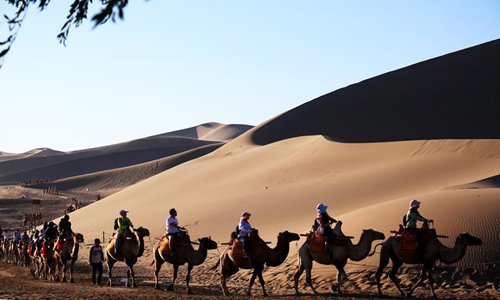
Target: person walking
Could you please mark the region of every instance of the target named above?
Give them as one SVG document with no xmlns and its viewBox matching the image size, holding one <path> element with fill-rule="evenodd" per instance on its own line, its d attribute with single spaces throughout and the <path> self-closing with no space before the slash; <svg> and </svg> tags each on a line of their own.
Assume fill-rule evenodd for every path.
<svg viewBox="0 0 500 300">
<path fill-rule="evenodd" d="M 104 255 L 102 247 L 100 245 L 100 239 L 96 238 L 94 242 L 94 245 L 90 248 L 89 257 L 89 263 L 91 264 L 92 268 L 92 281 L 94 285 L 96 284 L 101 285 L 101 281 L 103 272 L 103 269 Z"/>
</svg>

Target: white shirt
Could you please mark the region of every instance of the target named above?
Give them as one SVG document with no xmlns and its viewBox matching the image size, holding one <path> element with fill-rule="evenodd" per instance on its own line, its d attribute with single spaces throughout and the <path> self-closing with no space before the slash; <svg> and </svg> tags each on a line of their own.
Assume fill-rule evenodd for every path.
<svg viewBox="0 0 500 300">
<path fill-rule="evenodd" d="M 171 225 L 173 224 L 178 225 L 178 221 L 177 217 L 169 217 L 166 222 L 167 232 L 167 234 L 177 233 L 181 231 L 176 227 Z"/>
<path fill-rule="evenodd" d="M 239 237 L 247 237 L 248 235 L 252 230 L 252 228 L 249 222 L 242 220 L 241 220 L 239 224 Z"/>
</svg>

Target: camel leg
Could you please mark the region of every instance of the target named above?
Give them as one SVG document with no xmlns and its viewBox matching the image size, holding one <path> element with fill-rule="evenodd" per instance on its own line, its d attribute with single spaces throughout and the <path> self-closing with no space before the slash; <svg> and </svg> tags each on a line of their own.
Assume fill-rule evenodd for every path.
<svg viewBox="0 0 500 300">
<path fill-rule="evenodd" d="M 74 261 L 70 261 L 70 266 L 69 270 L 70 274 L 70 281 L 71 283 L 75 283 L 73 276 L 73 271 L 74 265 L 76 261 L 72 260 Z"/>
<path fill-rule="evenodd" d="M 229 296 L 230 295 L 226 284 L 227 278 L 230 276 L 227 276 L 227 275 L 223 273 L 221 276 L 221 286 L 223 291 L 223 295 L 225 296 Z"/>
<path fill-rule="evenodd" d="M 155 270 L 154 274 L 155 278 L 155 289 L 160 289 L 161 291 L 161 288 L 159 284 L 159 272 L 164 262 L 163 260 L 157 257 L 155 259 Z"/>
<path fill-rule="evenodd" d="M 112 269 L 116 261 L 113 259 L 108 255 L 108 273 L 108 286 L 112 287 Z"/>
<path fill-rule="evenodd" d="M 133 266 L 129 266 L 130 276 L 131 282 L 130 286 L 133 288 L 137 288 L 137 286 L 135 278 L 135 273 L 133 269 Z"/>
<path fill-rule="evenodd" d="M 262 270 L 258 272 L 259 281 L 261 285 L 263 293 L 263 295 L 264 297 L 268 297 L 268 295 L 265 289 L 265 284 L 262 273 Z"/>
<path fill-rule="evenodd" d="M 382 248 L 380 255 L 379 266 L 377 271 L 375 275 L 376 280 L 377 284 L 378 292 L 379 296 L 383 296 L 383 293 L 381 287 L 381 277 L 383 273 L 385 267 L 388 265 L 389 261 L 389 257 L 386 252 L 384 248 Z"/>
<path fill-rule="evenodd" d="M 62 282 L 64 282 L 65 284 L 66 280 L 67 264 L 66 262 L 62 262 L 61 265 L 62 263 Z"/>
<path fill-rule="evenodd" d="M 402 266 L 403 262 L 397 258 L 396 257 L 392 257 L 394 258 L 391 258 L 392 262 L 392 269 L 389 275 L 389 277 L 395 284 L 397 288 L 402 296 L 405 296 L 405 294 L 402 289 L 400 285 L 399 280 L 397 276 L 397 273 L 400 267 Z"/>
<path fill-rule="evenodd" d="M 306 272 L 306 282 L 308 286 L 312 289 L 313 293 L 317 295 L 318 293 L 314 287 L 313 285 L 312 278 L 312 274 L 311 276 L 312 270 L 312 261 L 308 262 L 307 261 L 303 261 L 305 270 Z"/>
<path fill-rule="evenodd" d="M 191 290 L 189 285 L 191 272 L 193 268 L 193 265 L 189 263 L 188 264 L 188 271 L 186 277 L 187 293 L 189 294 L 193 294 L 193 292 Z"/>
<path fill-rule="evenodd" d="M 127 287 L 131 287 L 131 272 L 129 267 L 127 270 L 127 278 L 125 286 Z"/>
<path fill-rule="evenodd" d="M 344 266 L 340 266 L 336 265 L 337 269 L 337 282 L 336 284 L 332 284 L 332 291 L 334 292 L 338 292 L 336 293 L 341 294 L 341 286 L 343 282 L 347 279 L 347 275 L 343 267 Z"/>
<path fill-rule="evenodd" d="M 407 297 L 411 297 L 411 296 L 417 287 L 423 283 L 423 282 L 427 277 L 427 272 L 425 266 L 424 266 L 422 270 L 420 275 L 420 279 L 417 282 L 410 290 L 407 295 Z"/>
<path fill-rule="evenodd" d="M 294 275 L 294 286 L 296 294 L 296 295 L 300 295 L 300 293 L 298 289 L 298 284 L 300 277 L 305 269 L 303 263 L 301 262 L 303 261 L 299 259 L 299 265 L 297 270 L 295 274 Z"/>
<path fill-rule="evenodd" d="M 223 291 L 223 295 L 225 296 L 229 296 L 230 294 L 226 284 L 227 280 L 231 275 L 236 273 L 239 270 L 237 269 L 236 268 L 236 272 L 232 273 L 232 272 L 224 268 L 222 268 L 221 273 L 221 286 Z"/>
<path fill-rule="evenodd" d="M 428 271 L 427 271 L 430 285 L 433 298 L 437 298 L 437 294 L 436 296 L 433 284 L 434 285 L 433 271 L 433 267 L 432 265 L 428 267 Z"/>
<path fill-rule="evenodd" d="M 172 282 L 167 288 L 168 291 L 174 291 L 174 287 L 175 281 L 177 277 L 179 265 L 178 264 L 174 264 L 173 267 L 174 267 L 173 280 Z"/>
<path fill-rule="evenodd" d="M 255 279 L 257 275 L 257 271 L 258 270 L 254 269 L 252 276 L 249 283 L 247 294 L 247 296 L 251 296 L 251 289 L 254 283 Z"/>
</svg>

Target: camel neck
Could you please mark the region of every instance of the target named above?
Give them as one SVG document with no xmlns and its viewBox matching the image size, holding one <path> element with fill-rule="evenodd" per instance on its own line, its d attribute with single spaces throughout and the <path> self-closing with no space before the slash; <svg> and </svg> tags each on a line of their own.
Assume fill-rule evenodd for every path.
<svg viewBox="0 0 500 300">
<path fill-rule="evenodd" d="M 465 242 L 461 237 L 457 237 L 454 247 L 450 248 L 445 246 L 438 241 L 439 258 L 443 263 L 450 264 L 454 263 L 462 259 L 465 254 L 467 246 Z"/>
<path fill-rule="evenodd" d="M 371 246 L 372 242 L 368 240 L 368 239 L 365 233 L 364 232 L 361 236 L 360 241 L 355 245 L 353 245 L 350 241 L 349 245 L 350 245 L 348 253 L 350 259 L 354 261 L 360 261 L 367 257 L 371 248 Z"/>
<path fill-rule="evenodd" d="M 144 240 L 143 236 L 139 235 L 138 234 L 139 244 L 139 250 L 137 256 L 137 257 L 141 257 L 143 255 L 144 251 Z"/>
<path fill-rule="evenodd" d="M 274 248 L 270 249 L 269 250 L 268 256 L 266 260 L 266 264 L 269 266 L 277 266 L 284 262 L 288 255 L 289 251 L 289 242 L 285 241 L 284 237 L 279 236 L 278 239 L 277 244 Z"/>
<path fill-rule="evenodd" d="M 200 243 L 198 249 L 193 251 L 192 261 L 189 263 L 191 263 L 196 266 L 202 264 L 205 260 L 207 256 L 207 250 L 203 244 L 204 243 Z"/>
</svg>

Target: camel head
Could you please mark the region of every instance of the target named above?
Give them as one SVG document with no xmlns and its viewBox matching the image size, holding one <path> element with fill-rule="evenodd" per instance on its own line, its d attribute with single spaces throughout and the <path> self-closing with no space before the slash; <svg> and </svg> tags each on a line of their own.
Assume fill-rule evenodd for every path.
<svg viewBox="0 0 500 300">
<path fill-rule="evenodd" d="M 205 237 L 198 239 L 198 240 L 205 248 L 209 250 L 213 250 L 218 248 L 217 242 L 213 241 L 210 237 Z"/>
<path fill-rule="evenodd" d="M 296 241 L 300 239 L 300 236 L 298 234 L 289 232 L 287 231 L 283 231 L 285 232 L 280 232 L 278 236 L 279 237 L 285 238 L 285 239 L 287 242 Z"/>
<path fill-rule="evenodd" d="M 149 230 L 147 228 L 143 228 L 142 226 L 134 230 L 137 232 L 138 236 L 142 238 L 142 237 L 149 236 L 150 234 Z"/>
<path fill-rule="evenodd" d="M 76 233 L 75 236 L 77 242 L 79 243 L 83 243 L 84 241 L 84 236 L 80 233 Z"/>
<path fill-rule="evenodd" d="M 385 238 L 385 237 L 384 233 L 376 231 L 372 229 L 363 229 L 363 234 L 365 234 L 367 236 L 368 240 L 372 241 L 379 240 L 384 240 Z"/>
<path fill-rule="evenodd" d="M 460 239 L 464 241 L 469 246 L 478 246 L 482 245 L 482 239 L 479 238 L 471 235 L 469 233 L 465 232 L 466 233 L 462 233 L 457 237 L 457 241 Z"/>
</svg>

